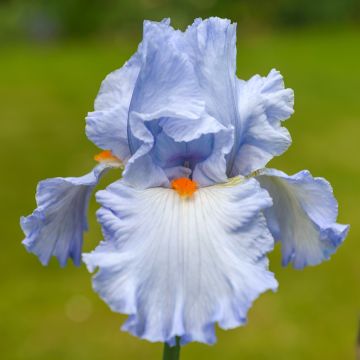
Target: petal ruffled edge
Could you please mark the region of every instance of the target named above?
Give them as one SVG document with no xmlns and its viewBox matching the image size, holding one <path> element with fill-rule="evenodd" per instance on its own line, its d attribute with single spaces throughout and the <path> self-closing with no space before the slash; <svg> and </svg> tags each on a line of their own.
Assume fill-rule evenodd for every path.
<svg viewBox="0 0 360 360">
<path fill-rule="evenodd" d="M 238 80 L 237 84 L 239 117 L 240 117 L 239 126 L 235 130 L 235 145 L 228 159 L 228 171 L 230 176 L 243 175 L 248 175 L 253 171 L 264 167 L 273 157 L 281 154 L 287 150 L 291 143 L 291 138 L 287 129 L 281 126 L 281 122 L 287 119 L 293 114 L 294 94 L 292 89 L 285 88 L 283 78 L 278 70 L 272 69 L 266 77 L 255 75 L 249 81 Z"/>
<path fill-rule="evenodd" d="M 97 214 L 106 240 L 92 253 L 84 254 L 83 258 L 90 271 L 98 270 L 93 279 L 94 289 L 113 311 L 130 315 L 122 329 L 141 338 L 173 344 L 176 336 L 180 336 L 182 344 L 195 341 L 211 344 L 216 341 L 214 326 L 216 322 L 225 330 L 245 324 L 247 312 L 253 301 L 263 292 L 277 287 L 277 282 L 268 270 L 267 252 L 272 250 L 274 242 L 262 213 L 272 202 L 266 191 L 262 190 L 254 178 L 236 186 L 219 185 L 198 189 L 193 198 L 184 200 L 172 189 L 156 188 L 141 190 L 132 188 L 120 181 L 97 193 L 97 199 L 103 205 Z"/>
</svg>

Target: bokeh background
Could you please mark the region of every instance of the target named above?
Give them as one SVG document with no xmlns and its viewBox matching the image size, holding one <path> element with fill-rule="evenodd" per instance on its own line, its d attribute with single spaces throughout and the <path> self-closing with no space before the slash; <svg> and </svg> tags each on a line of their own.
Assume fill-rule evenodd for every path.
<svg viewBox="0 0 360 360">
<path fill-rule="evenodd" d="M 30 213 L 35 206 L 34 194 L 37 181 L 56 176 L 77 176 L 88 172 L 94 164 L 92 158 L 98 149 L 87 140 L 84 133 L 84 117 L 93 107 L 93 102 L 101 81 L 109 72 L 119 67 L 135 50 L 141 38 L 142 20 L 171 17 L 174 25 L 183 29 L 196 17 L 214 15 L 230 18 L 238 23 L 238 75 L 245 80 L 255 73 L 266 75 L 273 66 L 282 71 L 287 85 L 295 90 L 296 114 L 285 123 L 293 137 L 294 143 L 286 154 L 272 161 L 271 165 L 292 174 L 307 167 L 315 176 L 323 176 L 331 181 L 340 204 L 340 221 L 352 225 L 349 237 L 333 258 L 320 266 L 299 271 L 281 267 L 279 247 L 271 256 L 271 268 L 276 274 L 281 286 L 277 293 L 265 293 L 250 311 L 248 326 L 227 332 L 218 330 L 218 343 L 214 346 L 191 344 L 183 348 L 182 359 L 337 359 L 354 359 L 356 350 L 356 338 L 360 308 L 360 186 L 360 4 L 359 0 L 135 0 L 0 0 L 0 106 L 1 194 L 0 209 L 1 229 L 0 358 L 5 360 L 116 359 L 161 359 L 162 345 L 146 343 L 118 330 L 124 316 L 112 313 L 91 289 L 90 276 L 84 266 L 77 268 L 71 264 L 62 270 L 54 260 L 47 269 L 41 265 L 35 256 L 27 254 L 21 243 L 23 236 L 19 226 L 19 217 Z M 90 231 L 85 237 L 85 249 L 90 251 L 102 237 L 94 215 L 97 204 L 91 202 Z"/>
</svg>

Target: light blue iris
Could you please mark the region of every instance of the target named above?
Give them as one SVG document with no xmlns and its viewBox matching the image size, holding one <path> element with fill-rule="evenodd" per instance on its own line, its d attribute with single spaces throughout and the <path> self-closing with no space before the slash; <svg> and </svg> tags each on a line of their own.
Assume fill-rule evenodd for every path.
<svg viewBox="0 0 360 360">
<path fill-rule="evenodd" d="M 215 343 L 214 323 L 227 330 L 245 323 L 248 309 L 259 294 L 269 289 L 276 290 L 277 283 L 268 267 L 267 253 L 272 250 L 275 241 L 281 241 L 284 265 L 292 263 L 295 268 L 318 264 L 335 252 L 347 234 L 348 226 L 336 223 L 337 203 L 328 182 L 305 171 L 289 176 L 277 170 L 264 168 L 273 157 L 282 154 L 291 143 L 290 134 L 280 123 L 293 114 L 293 91 L 285 88 L 280 72 L 272 69 L 266 77 L 256 75 L 246 82 L 236 77 L 236 25 L 227 20 L 212 18 L 205 20 L 198 19 L 184 32 L 172 29 L 167 19 L 160 23 L 145 21 L 143 41 L 133 56 L 123 67 L 106 76 L 95 102 L 95 110 L 87 115 L 86 134 L 101 149 L 109 150 L 125 164 L 123 178 L 96 194 L 99 204 L 98 219 L 103 229 L 104 241 L 91 253 L 82 257 L 90 270 L 99 269 L 94 278 L 94 288 L 114 311 L 130 314 L 124 329 L 141 338 L 174 344 L 177 335 L 183 344 L 193 341 Z M 86 215 L 89 197 L 104 171 L 113 165 L 101 164 L 85 177 L 48 179 L 40 183 L 37 194 L 38 207 L 33 214 L 20 221 L 26 236 L 24 244 L 29 251 L 35 253 L 44 265 L 54 254 L 62 266 L 70 256 L 76 265 L 80 263 L 83 231 L 87 230 Z M 200 186 L 191 199 L 182 199 L 171 187 L 171 180 L 188 176 Z"/>
</svg>

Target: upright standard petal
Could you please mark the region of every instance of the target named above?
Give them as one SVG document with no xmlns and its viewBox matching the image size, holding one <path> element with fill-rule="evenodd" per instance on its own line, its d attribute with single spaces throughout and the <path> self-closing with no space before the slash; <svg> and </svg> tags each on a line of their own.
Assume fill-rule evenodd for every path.
<svg viewBox="0 0 360 360">
<path fill-rule="evenodd" d="M 197 155 L 189 151 L 193 147 L 186 144 L 207 135 L 210 147 L 216 143 L 209 153 L 211 156 L 213 149 L 217 150 L 217 157 L 223 166 L 217 165 L 208 176 L 212 182 L 226 180 L 226 170 L 225 153 L 230 152 L 232 133 L 206 111 L 203 92 L 199 84 L 194 66 L 184 48 L 184 42 L 183 33 L 176 31 L 167 24 L 155 24 L 150 22 L 145 23 L 141 69 L 135 87 L 129 111 L 128 130 L 128 135 L 130 150 L 133 155 L 129 160 L 124 172 L 124 179 L 129 183 L 142 188 L 158 186 L 168 186 L 169 182 L 167 175 L 168 169 L 162 167 L 159 163 L 164 163 L 163 159 L 155 159 L 153 155 L 159 153 L 156 149 L 158 138 L 163 132 L 167 138 L 169 145 L 166 150 L 170 152 L 167 157 L 180 159 L 177 155 L 180 148 L 187 147 L 183 153 L 177 169 L 183 173 L 187 163 L 194 163 L 194 169 L 197 164 L 194 159 Z M 136 175 L 140 168 L 146 167 L 149 176 L 145 178 Z M 218 150 L 219 144 L 225 143 L 224 149 Z M 196 152 L 201 151 L 200 142 Z M 213 158 L 208 167 L 215 163 Z M 227 137 L 225 141 L 219 138 Z M 158 31 L 161 26 L 163 31 Z"/>
<path fill-rule="evenodd" d="M 93 189 L 97 184 L 108 165 L 101 164 L 95 167 L 93 171 L 82 177 L 54 178 L 41 181 L 38 186 L 36 195 L 37 207 L 31 215 L 21 218 L 21 226 L 26 236 L 23 243 L 28 251 L 37 255 L 43 265 L 47 265 L 52 255 L 56 256 L 61 266 L 65 266 L 68 258 L 72 259 L 75 265 L 80 265 L 83 239 L 83 233 L 87 228 L 87 211 L 90 195 Z"/>
<path fill-rule="evenodd" d="M 125 163 L 131 155 L 128 138 L 128 123 L 129 109 L 137 79 L 142 65 L 142 59 L 146 52 L 143 43 L 140 43 L 137 52 L 121 68 L 114 71 L 107 76 L 102 83 L 94 105 L 94 111 L 88 113 L 86 120 L 86 133 L 89 139 L 102 149 L 109 150 Z M 166 19 L 161 22 L 144 21 L 144 35 L 148 38 L 162 32 L 169 27 L 169 20 Z"/>
<path fill-rule="evenodd" d="M 140 190 L 126 186 L 122 181 L 112 184 L 107 190 L 98 192 L 97 199 L 103 206 L 97 214 L 106 240 L 93 252 L 84 256 L 84 260 L 90 270 L 99 269 L 93 279 L 94 288 L 113 311 L 131 315 L 122 328 L 136 336 L 152 341 L 159 341 L 174 344 L 175 336 L 180 336 L 182 345 L 192 341 L 214 343 L 216 339 L 214 328 L 216 322 L 224 330 L 245 324 L 248 309 L 259 294 L 269 289 L 276 289 L 277 283 L 269 269 L 265 254 L 273 248 L 273 239 L 268 230 L 262 211 L 272 203 L 268 193 L 260 188 L 255 178 L 234 186 L 218 185 L 198 189 L 190 198 L 183 198 L 173 189 L 157 188 Z"/>
<path fill-rule="evenodd" d="M 286 128 L 281 126 L 281 121 L 285 120 L 290 117 L 293 112 L 294 97 L 292 89 L 285 89 L 283 79 L 279 72 L 275 70 L 271 70 L 267 77 L 262 77 L 258 75 L 252 77 L 249 81 L 238 80 L 237 85 L 237 100 L 239 115 L 239 124 L 235 130 L 235 137 L 233 150 L 228 157 L 228 170 L 229 176 L 244 175 L 248 175 L 253 171 L 264 167 L 274 156 L 282 154 L 288 148 L 291 143 L 291 138 Z"/>
<path fill-rule="evenodd" d="M 267 77 L 254 76 L 248 81 L 239 80 L 236 76 L 236 25 L 227 20 L 216 18 L 211 18 L 203 21 L 199 19 L 186 31 L 185 36 L 187 40 L 187 51 L 196 71 L 206 104 L 206 111 L 224 125 L 234 129 L 234 145 L 231 151 L 227 156 L 227 173 L 229 177 L 241 174 L 246 175 L 255 170 L 264 167 L 273 156 L 281 154 L 287 149 L 291 142 L 290 136 L 286 129 L 281 127 L 281 121 L 287 119 L 293 112 L 293 90 L 285 89 L 282 77 L 278 71 L 272 70 Z"/>
<path fill-rule="evenodd" d="M 131 155 L 130 153 L 127 135 L 127 124 L 129 107 L 135 85 L 140 69 L 140 49 L 123 67 L 109 74 L 102 83 L 99 93 L 96 98 L 93 112 L 88 113 L 86 120 L 86 133 L 89 139 L 102 149 L 109 150 L 125 163 Z"/>
<path fill-rule="evenodd" d="M 212 154 L 196 166 L 193 177 L 202 185 L 206 186 L 216 182 L 224 181 L 227 176 L 227 158 L 233 147 L 239 122 L 239 114 L 237 106 L 236 83 L 236 25 L 229 20 L 213 17 L 205 20 L 198 19 L 186 30 L 184 37 L 186 41 L 185 49 L 192 64 L 193 64 L 205 104 L 206 112 L 222 124 L 226 130 L 214 137 Z"/>
<path fill-rule="evenodd" d="M 195 71 L 206 105 L 206 111 L 220 122 L 227 127 L 235 125 L 238 119 L 236 96 L 236 24 L 232 24 L 230 20 L 217 18 L 213 17 L 205 20 L 197 19 L 186 31 L 184 35 L 186 42 L 185 51 L 194 67 Z"/>
<path fill-rule="evenodd" d="M 313 178 L 308 171 L 302 171 L 294 175 L 290 176 L 280 171 L 272 169 L 263 169 L 257 178 L 263 188 L 267 190 L 272 198 L 274 203 L 273 207 L 265 210 L 265 214 L 271 231 L 276 240 L 280 240 L 282 244 L 283 264 L 287 265 L 291 261 L 294 267 L 300 269 L 308 265 L 315 265 L 330 257 L 343 241 L 347 234 L 349 226 L 336 223 L 338 212 L 338 205 L 329 183 L 324 178 Z"/>
</svg>

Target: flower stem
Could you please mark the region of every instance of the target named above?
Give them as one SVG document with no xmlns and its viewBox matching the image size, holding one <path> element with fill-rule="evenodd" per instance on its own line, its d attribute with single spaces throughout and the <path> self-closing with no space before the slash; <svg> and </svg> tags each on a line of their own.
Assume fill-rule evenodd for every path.
<svg viewBox="0 0 360 360">
<path fill-rule="evenodd" d="M 176 344 L 172 347 L 171 347 L 166 343 L 164 343 L 163 360 L 179 360 L 180 358 L 180 337 L 176 337 Z"/>
</svg>

